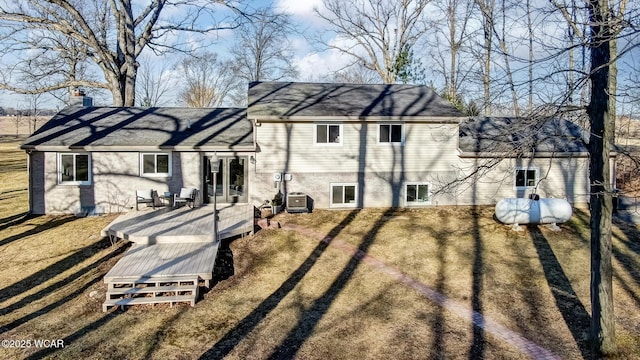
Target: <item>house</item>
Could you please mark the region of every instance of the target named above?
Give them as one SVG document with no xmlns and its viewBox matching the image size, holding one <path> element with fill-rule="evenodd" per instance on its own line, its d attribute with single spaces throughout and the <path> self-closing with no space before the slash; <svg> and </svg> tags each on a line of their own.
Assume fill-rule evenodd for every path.
<svg viewBox="0 0 640 360">
<path fill-rule="evenodd" d="M 206 168 L 210 165 L 206 157 L 218 152 L 223 171 L 234 176 L 233 180 L 218 178 L 217 191 L 222 192 L 222 185 L 234 187 L 233 194 L 225 190 L 225 196 L 236 202 L 247 202 L 247 193 L 243 188 L 248 169 L 247 157 L 256 153 L 253 125 L 246 119 L 246 109 L 144 108 L 70 106 L 62 110 L 25 141 L 21 147 L 28 153 L 30 210 L 35 214 L 52 213 L 120 212 L 135 208 L 135 194 L 137 189 L 155 189 L 160 195 L 165 192 L 178 193 L 181 188 L 197 188 L 204 195 L 198 200 L 206 202 L 214 191 L 214 182 Z"/>
<path fill-rule="evenodd" d="M 552 120 L 514 132 L 522 122 L 517 119 L 501 118 L 469 119 L 427 87 L 411 85 L 377 85 L 260 82 L 249 84 L 247 109 L 142 108 L 94 107 L 84 98 L 77 100 L 80 105 L 64 108 L 21 146 L 29 155 L 30 210 L 34 213 L 120 212 L 134 208 L 136 189 L 154 189 L 160 193 L 176 193 L 183 187 L 199 189 L 198 203 L 249 203 L 258 205 L 280 193 L 305 193 L 316 208 L 397 207 L 468 204 L 493 204 L 503 197 L 527 196 L 531 191 L 546 196 L 566 197 L 571 202 L 585 202 L 588 185 L 588 159 L 580 128 L 566 121 Z M 219 172 L 215 178 L 210 173 L 212 158 L 217 159 Z M 535 140 L 532 146 L 521 139 Z"/>
</svg>

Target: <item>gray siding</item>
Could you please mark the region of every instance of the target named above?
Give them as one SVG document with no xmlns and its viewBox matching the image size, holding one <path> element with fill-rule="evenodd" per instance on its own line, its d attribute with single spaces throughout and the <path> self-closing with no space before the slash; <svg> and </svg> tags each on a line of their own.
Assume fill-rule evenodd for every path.
<svg viewBox="0 0 640 360">
<path fill-rule="evenodd" d="M 95 208 L 95 212 L 118 212 L 127 211 L 135 207 L 135 190 L 140 189 L 154 189 L 160 194 L 166 191 L 178 192 L 181 187 L 201 189 L 202 175 L 201 154 L 197 152 L 172 152 L 172 177 L 165 177 L 153 178 L 140 176 L 139 152 L 90 152 L 91 159 L 92 177 L 90 185 L 74 185 L 58 184 L 57 163 L 57 152 L 33 152 L 30 157 L 31 185 L 33 189 L 32 211 L 37 214 L 78 213 L 89 208 Z M 44 194 L 41 198 L 37 194 L 38 189 L 43 189 Z"/>
<path fill-rule="evenodd" d="M 356 184 L 358 188 L 357 207 L 399 207 L 410 206 L 406 202 L 405 184 L 409 182 L 429 183 L 435 187 L 437 177 L 444 175 L 452 176 L 452 173 L 446 174 L 442 172 L 415 171 L 406 173 L 376 172 L 359 173 L 355 172 L 320 172 L 292 173 L 292 180 L 281 184 L 282 193 L 301 192 L 307 194 L 313 201 L 314 208 L 330 208 L 331 183 L 343 183 Z M 274 185 L 271 173 L 256 173 L 252 191 L 251 201 L 256 204 L 261 203 L 265 200 L 271 200 L 278 190 Z M 442 194 L 433 197 L 431 202 L 423 205 L 442 205 L 455 203 L 453 198 L 446 194 Z"/>
</svg>

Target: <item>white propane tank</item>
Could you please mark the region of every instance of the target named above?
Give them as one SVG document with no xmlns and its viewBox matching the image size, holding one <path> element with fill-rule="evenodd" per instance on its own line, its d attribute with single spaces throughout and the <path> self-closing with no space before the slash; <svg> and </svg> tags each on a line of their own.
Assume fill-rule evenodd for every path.
<svg viewBox="0 0 640 360">
<path fill-rule="evenodd" d="M 541 198 L 538 200 L 534 200 L 526 198 L 504 198 L 497 203 L 495 207 L 495 214 L 497 219 L 501 222 L 507 224 L 546 224 L 563 223 L 569 220 L 572 215 L 572 208 L 568 201 L 563 199 L 551 198 Z"/>
</svg>

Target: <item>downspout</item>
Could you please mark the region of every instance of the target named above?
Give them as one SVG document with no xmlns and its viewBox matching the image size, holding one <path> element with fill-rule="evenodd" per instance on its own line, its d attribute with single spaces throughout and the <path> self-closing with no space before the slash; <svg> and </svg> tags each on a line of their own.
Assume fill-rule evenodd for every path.
<svg viewBox="0 0 640 360">
<path fill-rule="evenodd" d="M 254 168 L 254 175 L 257 174 L 257 147 L 258 149 L 257 140 L 257 128 L 261 126 L 258 119 L 254 118 L 252 122 L 253 128 L 253 136 L 254 156 L 253 166 Z"/>
<path fill-rule="evenodd" d="M 31 150 L 25 150 L 25 151 L 27 155 L 27 162 L 28 184 L 28 204 L 29 208 L 28 213 L 29 215 L 33 213 L 33 182 L 31 168 Z"/>
</svg>

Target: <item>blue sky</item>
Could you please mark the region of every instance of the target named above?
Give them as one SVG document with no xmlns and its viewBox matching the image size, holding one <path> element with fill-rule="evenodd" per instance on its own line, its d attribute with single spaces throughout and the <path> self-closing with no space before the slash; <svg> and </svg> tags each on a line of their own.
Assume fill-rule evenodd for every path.
<svg viewBox="0 0 640 360">
<path fill-rule="evenodd" d="M 327 28 L 325 23 L 314 12 L 314 8 L 322 8 L 322 0 L 254 0 L 246 3 L 249 8 L 260 8 L 272 4 L 277 12 L 288 12 L 300 31 L 291 37 L 291 49 L 294 55 L 293 61 L 299 70 L 299 81 L 322 81 L 329 74 L 345 66 L 350 59 L 336 51 L 322 50 L 307 37 L 301 35 L 316 34 Z M 419 51 L 426 71 L 427 81 L 432 81 L 437 86 L 442 86 L 442 77 L 438 75 L 435 60 L 441 53 L 430 44 Z M 547 21 L 540 21 L 538 32 L 544 37 L 537 46 L 542 47 L 553 36 L 562 36 L 562 31 L 558 30 L 564 20 L 555 18 L 559 22 Z M 220 57 L 228 56 L 228 49 L 234 40 L 232 31 L 226 30 L 215 35 L 217 41 L 207 50 L 218 53 Z M 23 108 L 28 107 L 28 97 L 24 95 L 13 95 L 6 92 L 0 94 L 0 106 L 6 107 Z M 176 55 L 167 55 L 161 58 L 153 57 L 150 51 L 145 60 L 149 60 L 155 69 L 159 69 L 164 65 L 176 63 L 180 58 Z M 541 100 L 555 96 L 548 83 L 541 82 L 536 90 L 536 94 Z M 516 81 L 526 79 L 526 65 L 513 60 L 511 69 L 515 71 Z M 522 41 L 517 45 L 514 41 L 510 50 L 517 57 L 526 58 L 528 50 Z M 627 64 L 631 57 L 627 57 L 628 61 L 620 63 L 619 80 L 624 83 L 629 77 L 630 71 Z M 515 22 L 509 36 L 526 36 L 524 24 Z M 95 101 L 96 105 L 111 105 L 111 95 L 106 93 L 102 96 L 96 96 Z M 464 90 L 466 95 L 479 97 L 481 92 L 477 85 L 469 85 Z M 162 105 L 169 106 L 177 105 L 175 91 L 168 95 Z M 60 102 L 49 99 L 42 102 L 41 107 L 55 108 L 63 106 Z M 479 23 L 473 20 L 468 23 L 471 28 L 479 28 Z M 541 49 L 535 52 L 538 57 L 547 56 L 546 52 Z M 494 57 L 498 64 L 496 68 L 500 68 L 501 56 L 496 53 Z M 431 8 L 428 13 L 429 18 L 438 18 Z M 548 64 L 536 67 L 541 71 L 547 71 Z M 500 77 L 500 72 L 496 71 L 493 76 Z M 543 0 L 541 7 L 548 3 Z M 219 16 L 225 16 L 222 11 Z M 554 78 L 551 82 L 559 80 Z M 433 37 L 434 33 L 428 34 Z"/>
</svg>

